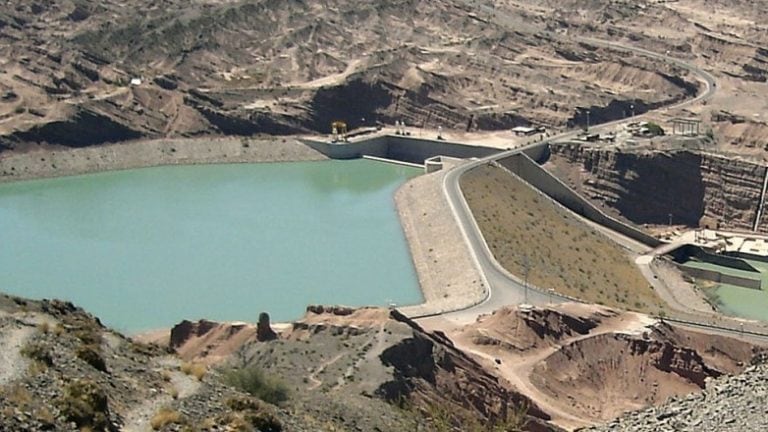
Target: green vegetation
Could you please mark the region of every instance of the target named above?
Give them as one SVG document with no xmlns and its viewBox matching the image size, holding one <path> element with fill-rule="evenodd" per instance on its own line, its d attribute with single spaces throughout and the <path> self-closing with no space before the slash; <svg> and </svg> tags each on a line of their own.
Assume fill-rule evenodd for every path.
<svg viewBox="0 0 768 432">
<path fill-rule="evenodd" d="M 664 130 L 661 126 L 656 123 L 652 122 L 648 122 L 646 126 L 649 132 L 652 136 L 661 136 L 665 135 L 665 131 Z"/>
<path fill-rule="evenodd" d="M 222 372 L 222 379 L 225 383 L 241 390 L 271 404 L 280 404 L 288 399 L 288 389 L 283 383 L 275 378 L 266 376 L 261 369 L 255 366 L 251 366 L 241 369 L 231 369 Z"/>
<path fill-rule="evenodd" d="M 81 429 L 88 428 L 101 431 L 114 430 L 114 426 L 110 423 L 109 416 L 108 400 L 105 391 L 95 383 L 89 380 L 84 379 L 69 383 L 65 388 L 64 393 L 58 404 L 61 414 L 70 421 L 74 422 Z"/>
<path fill-rule="evenodd" d="M 529 187 L 518 178 L 507 171 L 493 166 L 484 165 L 467 172 L 461 179 L 461 189 L 493 254 L 502 266 L 522 279 L 527 268 L 529 283 L 545 289 L 551 288 L 562 294 L 609 306 L 635 309 L 643 312 L 656 313 L 666 307 L 622 248 L 578 219 L 571 213 Z"/>
</svg>

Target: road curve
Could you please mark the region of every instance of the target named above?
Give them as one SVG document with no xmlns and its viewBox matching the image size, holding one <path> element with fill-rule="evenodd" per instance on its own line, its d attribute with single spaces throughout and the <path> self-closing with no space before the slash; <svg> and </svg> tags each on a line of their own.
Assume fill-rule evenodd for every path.
<svg viewBox="0 0 768 432">
<path fill-rule="evenodd" d="M 580 131 L 576 130 L 557 135 L 541 142 L 506 151 L 464 164 L 449 171 L 443 178 L 443 190 L 475 263 L 488 289 L 486 298 L 478 304 L 460 310 L 441 314 L 448 315 L 457 313 L 478 315 L 491 312 L 506 305 L 525 303 L 539 305 L 575 300 L 550 291 L 545 291 L 535 287 L 525 287 L 524 283 L 501 266 L 491 252 L 472 214 L 460 188 L 459 180 L 464 173 L 480 165 L 492 163 L 497 160 L 524 151 L 526 148 L 565 139 L 574 138 Z M 704 89 L 693 98 L 659 109 L 681 108 L 711 98 L 716 90 L 716 80 L 711 74 L 695 66 L 669 56 L 615 42 L 583 37 L 575 37 L 578 41 L 596 46 L 633 53 L 665 62 L 690 71 L 704 84 Z M 627 121 L 629 117 L 595 126 L 591 129 L 597 132 Z M 633 118 L 641 118 L 649 114 L 643 113 Z"/>
</svg>

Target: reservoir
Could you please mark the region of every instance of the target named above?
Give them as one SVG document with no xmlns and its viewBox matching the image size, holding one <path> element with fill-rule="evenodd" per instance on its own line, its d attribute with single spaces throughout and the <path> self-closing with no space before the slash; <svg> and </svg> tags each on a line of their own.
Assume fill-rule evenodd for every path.
<svg viewBox="0 0 768 432">
<path fill-rule="evenodd" d="M 419 169 L 361 159 L 346 161 L 182 166 L 159 167 L 11 183 L 0 185 L 0 291 L 32 298 L 59 298 L 71 301 L 100 317 L 105 324 L 129 333 L 171 326 L 185 318 L 256 322 L 261 311 L 269 312 L 274 322 L 300 318 L 307 304 L 379 305 L 420 303 L 422 298 L 412 261 L 394 206 L 393 193 L 406 180 L 421 173 Z"/>
<path fill-rule="evenodd" d="M 744 261 L 756 269 L 757 273 L 749 272 L 715 264 L 692 260 L 683 264 L 688 267 L 715 271 L 748 279 L 762 280 L 763 289 L 752 289 L 724 283 L 708 283 L 709 287 L 703 290 L 717 307 L 719 311 L 727 315 L 756 320 L 768 320 L 768 294 L 764 287 L 768 286 L 768 263 L 755 260 L 744 259 Z"/>
</svg>

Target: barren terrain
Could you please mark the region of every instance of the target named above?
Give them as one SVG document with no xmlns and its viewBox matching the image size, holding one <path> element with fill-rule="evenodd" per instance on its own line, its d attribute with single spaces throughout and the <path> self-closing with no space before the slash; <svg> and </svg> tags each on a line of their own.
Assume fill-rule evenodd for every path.
<svg viewBox="0 0 768 432">
<path fill-rule="evenodd" d="M 277 341 L 258 342 L 252 327 L 204 322 L 179 326 L 172 333 L 176 348 L 186 360 L 230 364 L 246 367 L 256 364 L 282 379 L 291 390 L 290 408 L 316 417 L 332 416 L 334 427 L 345 429 L 388 430 L 393 427 L 415 428 L 413 413 L 422 412 L 433 422 L 440 419 L 438 406 L 459 420 L 467 414 L 488 419 L 496 418 L 502 410 L 527 412 L 525 430 L 572 429 L 610 420 L 625 412 L 664 403 L 668 398 L 699 392 L 710 378 L 741 372 L 764 348 L 741 340 L 684 330 L 641 314 L 592 305 L 569 303 L 547 308 L 506 307 L 466 325 L 457 325 L 440 316 L 412 321 L 393 311 L 371 308 L 309 307 L 305 318 L 281 329 Z M 197 350 L 205 340 L 206 351 Z"/>
<path fill-rule="evenodd" d="M 341 119 L 354 126 L 403 120 L 412 125 L 432 127 L 496 129 L 532 123 L 557 128 L 584 122 L 584 114 L 576 107 L 591 107 L 593 122 L 625 117 L 631 105 L 638 112 L 683 99 L 696 92 L 697 82 L 683 71 L 664 63 L 591 46 L 545 29 L 561 26 L 557 15 L 522 4 L 497 4 L 498 14 L 483 2 L 403 0 L 363 4 L 346 0 L 311 2 L 261 0 L 181 2 L 177 0 L 116 2 L 59 0 L 51 2 L 4 2 L 0 7 L 3 45 L 0 78 L 0 144 L 12 148 L 34 143 L 80 146 L 137 138 L 182 137 L 204 134 L 247 135 L 259 132 L 281 134 L 310 130 L 328 132 L 330 120 Z"/>
<path fill-rule="evenodd" d="M 670 397 L 700 391 L 706 378 L 740 372 L 758 351 L 750 344 L 732 339 L 691 332 L 659 322 L 641 314 L 620 311 L 598 306 L 568 303 L 545 309 L 531 308 L 503 308 L 470 324 L 458 327 L 449 325 L 440 317 L 420 320 L 426 328 L 443 328 L 458 348 L 470 353 L 495 374 L 509 381 L 513 387 L 530 398 L 551 416 L 553 424 L 570 429 L 612 419 L 624 412 L 663 403 Z"/>
</svg>

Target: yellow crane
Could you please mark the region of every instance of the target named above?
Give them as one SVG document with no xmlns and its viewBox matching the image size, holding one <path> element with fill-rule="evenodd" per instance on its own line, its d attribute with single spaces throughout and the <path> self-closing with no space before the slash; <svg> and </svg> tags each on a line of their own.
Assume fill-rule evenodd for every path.
<svg viewBox="0 0 768 432">
<path fill-rule="evenodd" d="M 333 142 L 346 141 L 346 136 L 348 132 L 348 128 L 346 123 L 342 121 L 333 121 L 331 124 L 332 138 Z"/>
</svg>

